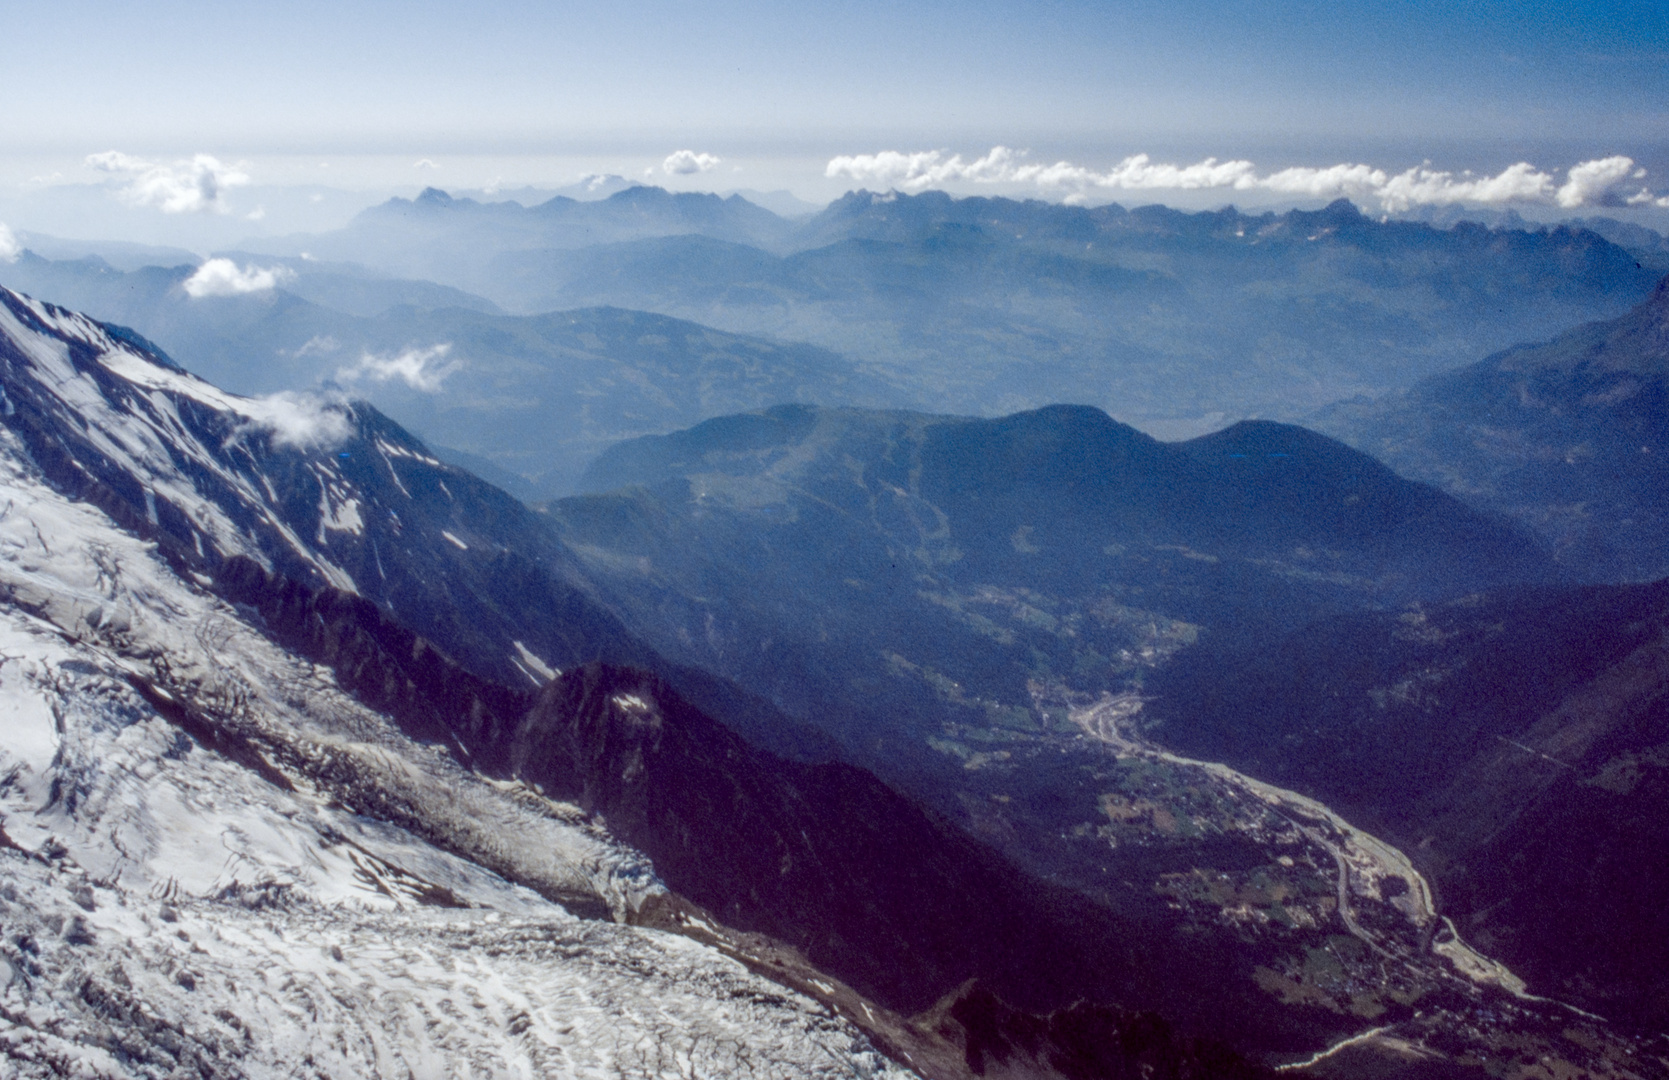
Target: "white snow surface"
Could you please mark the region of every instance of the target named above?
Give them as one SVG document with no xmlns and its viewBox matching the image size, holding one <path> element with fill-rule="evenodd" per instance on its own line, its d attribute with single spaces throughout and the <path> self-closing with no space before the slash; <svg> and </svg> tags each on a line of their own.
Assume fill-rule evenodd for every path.
<svg viewBox="0 0 1669 1080">
<path fill-rule="evenodd" d="M 91 506 L 66 500 L 42 480 L 10 430 L 0 429 L 0 825 L 13 846 L 0 849 L 0 1074 L 9 1077 L 858 1077 L 908 1075 L 878 1055 L 858 1031 L 819 1004 L 751 974 L 733 960 L 679 936 L 577 917 L 540 894 L 598 897 L 620 920 L 662 889 L 646 861 L 568 808 L 473 777 L 438 749 L 417 744 L 338 689 L 330 672 L 281 651 L 224 602 L 174 574 L 151 549 Z M 242 764 L 195 741 L 135 689 L 135 678 L 266 760 Z M 143 433 L 105 434 L 115 452 L 147 453 Z M 409 829 L 353 811 L 384 807 Z"/>
<path fill-rule="evenodd" d="M 350 405 L 311 395 L 281 393 L 262 398 L 247 398 L 225 392 L 191 374 L 159 365 L 88 317 L 58 309 L 19 294 L 7 293 L 50 331 L 42 334 L 23 324 L 5 304 L 0 304 L 0 330 L 31 363 L 33 381 L 49 392 L 101 453 L 148 487 L 147 505 L 163 498 L 186 514 L 201 535 L 223 555 L 243 554 L 271 568 L 258 543 L 229 518 L 221 506 L 201 493 L 192 473 L 211 474 L 230 488 L 298 556 L 338 590 L 357 591 L 349 575 L 295 535 L 272 504 L 270 491 L 229 465 L 226 456 L 237 440 L 215 448 L 204 444 L 181 419 L 180 408 L 194 405 L 236 417 L 241 431 L 266 433 L 276 445 L 311 448 L 332 446 L 353 433 Z M 77 369 L 70 356 L 68 342 L 78 342 L 92 350 L 101 366 L 130 384 L 133 392 L 124 398 L 111 399 L 91 376 Z M 333 516 L 337 528 L 349 529 L 348 518 Z"/>
<path fill-rule="evenodd" d="M 517 640 L 512 642 L 517 654 L 513 659 L 539 686 L 560 676 L 561 670 L 552 667 L 526 647 L 523 642 Z"/>
</svg>

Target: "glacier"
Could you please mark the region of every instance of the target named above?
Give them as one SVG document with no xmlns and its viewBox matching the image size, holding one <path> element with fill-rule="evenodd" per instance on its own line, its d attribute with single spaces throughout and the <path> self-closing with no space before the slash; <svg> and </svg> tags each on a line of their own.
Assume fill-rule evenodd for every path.
<svg viewBox="0 0 1669 1080">
<path fill-rule="evenodd" d="M 345 694 L 331 673 L 274 645 L 248 613 L 213 595 L 207 578 L 167 561 L 156 544 L 54 486 L 11 427 L 0 430 L 0 1073 L 22 1077 L 909 1076 L 829 1007 L 748 971 L 740 962 L 688 937 L 626 924 L 634 911 L 665 891 L 649 862 L 578 811 L 525 786 L 482 779 Z M 155 362 L 98 323 L 8 293 L 0 297 L 0 333 L 104 456 L 147 478 L 147 507 L 160 495 L 224 553 L 263 554 L 249 527 L 198 490 L 203 474 L 239 491 L 253 508 L 265 502 L 253 477 L 223 467 L 230 449 L 189 439 L 177 414 L 196 403 L 291 439 L 329 439 L 333 403 L 316 404 L 312 430 L 294 423 L 294 403 L 252 404 Z M 326 581 L 352 582 L 274 513 L 259 522 Z M 79 342 L 138 396 L 116 411 L 66 343 Z M 320 514 L 346 527 L 356 513 L 341 500 Z"/>
</svg>

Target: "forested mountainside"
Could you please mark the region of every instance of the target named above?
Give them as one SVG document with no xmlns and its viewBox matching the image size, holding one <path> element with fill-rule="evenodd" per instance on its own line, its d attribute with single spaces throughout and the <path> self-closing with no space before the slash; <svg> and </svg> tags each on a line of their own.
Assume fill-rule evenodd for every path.
<svg viewBox="0 0 1669 1080">
<path fill-rule="evenodd" d="M 1669 279 L 1662 280 L 1645 302 L 1616 319 L 1584 325 L 1540 344 L 1520 345 L 1459 369 L 1431 377 L 1406 392 L 1375 401 L 1339 403 L 1315 417 L 1316 426 L 1387 462 L 1405 475 L 1430 482 L 1476 505 L 1512 516 L 1543 538 L 1568 572 L 1595 581 L 1649 581 L 1669 574 Z"/>
</svg>

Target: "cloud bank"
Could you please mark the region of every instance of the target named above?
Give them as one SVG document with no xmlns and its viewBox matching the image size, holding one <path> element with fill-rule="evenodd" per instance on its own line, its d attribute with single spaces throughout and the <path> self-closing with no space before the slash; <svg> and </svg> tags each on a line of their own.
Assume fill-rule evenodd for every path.
<svg viewBox="0 0 1669 1080">
<path fill-rule="evenodd" d="M 356 364 L 338 369 L 337 380 L 349 383 L 363 381 L 385 383 L 397 379 L 413 389 L 428 393 L 438 393 L 445 378 L 463 366 L 459 360 L 447 360 L 452 348 L 451 343 L 441 343 L 425 348 L 410 347 L 395 355 L 381 355 L 365 351 Z"/>
<path fill-rule="evenodd" d="M 228 213 L 231 209 L 224 198 L 228 189 L 248 184 L 251 178 L 238 167 L 225 165 L 212 156 L 200 154 L 189 160 L 167 165 L 148 161 L 113 150 L 88 156 L 85 163 L 100 171 L 126 178 L 126 184 L 118 190 L 118 197 L 132 206 L 155 207 L 167 213 Z"/>
<path fill-rule="evenodd" d="M 1491 177 L 1437 170 L 1422 166 L 1394 174 L 1363 164 L 1340 164 L 1327 167 L 1295 167 L 1261 175 L 1251 161 L 1206 159 L 1189 165 L 1154 162 L 1146 153 L 1129 157 L 1103 172 L 1064 161 L 1048 164 L 1027 161 L 1025 153 L 999 146 L 972 162 L 944 151 L 892 152 L 835 157 L 828 162 L 825 176 L 914 192 L 956 183 L 1027 185 L 1046 191 L 1066 193 L 1068 202 L 1084 201 L 1092 191 L 1263 191 L 1297 197 L 1377 202 L 1386 212 L 1402 212 L 1418 206 L 1540 204 L 1567 209 L 1648 205 L 1669 208 L 1669 196 L 1658 196 L 1639 182 L 1647 175 L 1628 157 L 1620 155 L 1584 162 L 1568 170 L 1562 183 L 1554 175 L 1522 161 Z"/>
<path fill-rule="evenodd" d="M 281 283 L 295 277 L 295 273 L 287 267 L 257 268 L 253 265 L 240 269 L 232 260 L 225 258 L 210 258 L 182 283 L 184 290 L 194 299 L 243 295 L 269 291 Z"/>
<path fill-rule="evenodd" d="M 275 444 L 304 450 L 330 448 L 347 440 L 354 432 L 353 418 L 348 405 L 340 399 L 315 393 L 299 393 L 286 391 L 266 396 L 240 400 L 239 409 L 249 420 L 248 427 L 268 433 Z"/>
<path fill-rule="evenodd" d="M 718 166 L 722 159 L 714 155 L 687 150 L 679 150 L 668 156 L 662 163 L 662 171 L 669 175 L 690 175 L 710 171 Z"/>
<path fill-rule="evenodd" d="M 10 263 L 17 261 L 22 252 L 22 248 L 11 231 L 4 223 L 0 223 L 0 262 Z"/>
</svg>

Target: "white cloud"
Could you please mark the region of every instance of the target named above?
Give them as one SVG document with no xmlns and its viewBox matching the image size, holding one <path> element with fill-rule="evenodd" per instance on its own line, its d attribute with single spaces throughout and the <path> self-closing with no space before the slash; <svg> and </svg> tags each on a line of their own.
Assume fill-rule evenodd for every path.
<svg viewBox="0 0 1669 1080">
<path fill-rule="evenodd" d="M 1145 153 L 1128 157 L 1104 173 L 1065 161 L 1047 164 L 1025 161 L 1025 153 L 999 146 L 972 162 L 944 151 L 892 152 L 834 157 L 828 163 L 825 176 L 915 192 L 954 183 L 1025 185 L 1065 193 L 1068 202 L 1081 202 L 1094 190 L 1195 190 L 1262 191 L 1302 197 L 1378 202 L 1384 210 L 1396 212 L 1423 205 L 1501 205 L 1531 203 L 1567 208 L 1669 203 L 1643 187 L 1632 196 L 1623 189 L 1646 176 L 1629 157 L 1617 156 L 1584 162 L 1570 169 L 1562 186 L 1554 176 L 1522 161 L 1490 177 L 1436 170 L 1424 165 L 1394 175 L 1365 164 L 1346 163 L 1323 167 L 1295 167 L 1261 175 L 1251 161 L 1207 159 L 1186 165 L 1155 162 Z"/>
<path fill-rule="evenodd" d="M 718 166 L 722 159 L 714 155 L 687 150 L 679 150 L 668 156 L 663 162 L 661 168 L 667 175 L 689 175 L 710 171 Z"/>
<path fill-rule="evenodd" d="M 11 231 L 4 223 L 0 223 L 0 262 L 14 263 L 20 256 L 22 252 L 22 248 Z"/>
<path fill-rule="evenodd" d="M 226 213 L 231 210 L 224 197 L 227 189 L 248 184 L 251 178 L 238 167 L 225 165 L 212 156 L 200 154 L 189 160 L 167 165 L 151 162 L 114 150 L 87 156 L 86 163 L 97 170 L 126 177 L 128 182 L 118 192 L 120 198 L 131 205 L 157 207 L 167 213 L 205 212 Z"/>
<path fill-rule="evenodd" d="M 328 335 L 315 335 L 291 354 L 297 358 L 312 355 L 327 355 L 338 351 L 342 345 L 333 337 Z"/>
<path fill-rule="evenodd" d="M 409 347 L 398 354 L 384 355 L 364 352 L 356 364 L 338 369 L 337 378 L 345 383 L 366 380 L 383 383 L 398 379 L 413 389 L 429 393 L 438 392 L 445 378 L 463 366 L 459 360 L 447 360 L 452 348 L 451 343 L 441 343 L 425 348 Z"/>
<path fill-rule="evenodd" d="M 1628 195 L 1620 190 L 1625 181 L 1644 178 L 1645 170 L 1636 169 L 1633 161 L 1625 156 L 1619 155 L 1585 162 L 1569 170 L 1566 183 L 1558 189 L 1557 196 L 1558 205 L 1567 208 L 1590 206 L 1620 206 L 1626 203 Z"/>
<path fill-rule="evenodd" d="M 264 206 L 257 206 L 254 210 L 244 216 L 245 220 L 254 221 L 262 221 L 266 216 L 266 210 Z"/>
<path fill-rule="evenodd" d="M 229 258 L 210 258 L 182 283 L 184 290 L 194 299 L 243 295 L 271 290 L 280 283 L 292 279 L 296 274 L 287 267 L 258 268 L 252 265 L 241 269 Z"/>
<path fill-rule="evenodd" d="M 340 399 L 315 393 L 280 392 L 269 396 L 239 400 L 238 409 L 249 419 L 245 429 L 260 430 L 270 435 L 274 443 L 304 450 L 334 447 L 349 438 L 354 430 L 351 413 L 346 403 Z"/>
<path fill-rule="evenodd" d="M 439 167 L 437 163 L 430 159 L 425 158 L 414 162 L 413 168 L 428 170 L 435 169 Z"/>
<path fill-rule="evenodd" d="M 1419 205 L 1504 205 L 1514 203 L 1548 203 L 1554 194 L 1554 177 L 1522 162 L 1508 167 L 1494 177 L 1475 177 L 1470 173 L 1455 174 L 1445 171 L 1435 171 L 1423 166 L 1392 177 L 1372 192 L 1387 210 L 1400 211 Z"/>
</svg>

